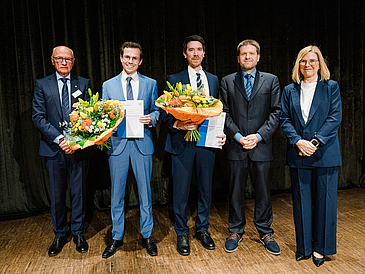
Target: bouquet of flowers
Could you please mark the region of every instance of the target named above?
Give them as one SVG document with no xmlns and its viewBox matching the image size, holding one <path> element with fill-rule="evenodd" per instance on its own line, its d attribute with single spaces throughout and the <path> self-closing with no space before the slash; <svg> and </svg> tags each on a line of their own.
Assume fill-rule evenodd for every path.
<svg viewBox="0 0 365 274">
<path fill-rule="evenodd" d="M 95 144 L 101 149 L 105 148 L 109 149 L 110 147 L 107 141 L 111 135 L 113 130 L 120 124 L 124 117 L 124 109 L 121 102 L 117 100 L 99 100 L 99 94 L 92 95 L 91 91 L 89 88 L 90 99 L 89 103 L 79 98 L 79 102 L 73 104 L 74 109 L 70 115 L 70 122 L 65 121 L 59 125 L 64 127 L 65 131 L 69 134 L 65 138 L 72 150 L 82 149 Z"/>
<path fill-rule="evenodd" d="M 167 111 L 165 112 L 170 113 L 177 119 L 183 121 L 190 121 L 200 125 L 207 117 L 217 116 L 220 115 L 223 110 L 223 105 L 220 100 L 215 98 L 212 96 L 206 96 L 204 88 L 197 90 L 193 90 L 189 84 L 183 86 L 181 82 L 176 84 L 175 88 L 168 82 L 167 82 L 170 92 L 166 91 L 156 100 L 155 105 Z M 186 141 L 198 141 L 200 135 L 197 129 L 186 132 L 185 138 Z"/>
</svg>

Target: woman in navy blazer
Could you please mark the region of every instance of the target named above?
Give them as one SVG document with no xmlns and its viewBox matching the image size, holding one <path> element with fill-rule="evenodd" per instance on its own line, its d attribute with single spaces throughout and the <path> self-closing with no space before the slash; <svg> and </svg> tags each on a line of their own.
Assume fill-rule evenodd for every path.
<svg viewBox="0 0 365 274">
<path fill-rule="evenodd" d="M 339 86 L 337 82 L 330 80 L 330 73 L 319 48 L 315 46 L 307 46 L 299 52 L 293 69 L 292 78 L 294 82 L 284 88 L 282 96 L 282 112 L 280 118 L 280 124 L 287 137 L 287 164 L 290 168 L 292 186 L 294 219 L 297 245 L 296 256 L 297 261 L 308 259 L 313 253 L 313 262 L 318 267 L 324 263 L 326 255 L 336 254 L 337 199 L 337 190 L 339 166 L 342 166 L 340 151 L 338 131 L 342 115 L 342 107 Z"/>
</svg>

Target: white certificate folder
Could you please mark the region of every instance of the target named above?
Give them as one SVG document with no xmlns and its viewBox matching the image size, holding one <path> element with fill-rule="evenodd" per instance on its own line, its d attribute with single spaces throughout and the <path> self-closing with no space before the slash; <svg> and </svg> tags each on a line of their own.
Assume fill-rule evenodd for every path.
<svg viewBox="0 0 365 274">
<path fill-rule="evenodd" d="M 226 113 L 222 112 L 219 116 L 213 117 L 209 117 L 203 122 L 199 128 L 199 132 L 201 136 L 199 137 L 199 141 L 197 141 L 197 146 L 208 147 L 216 148 L 220 148 L 218 141 L 221 140 L 215 136 L 222 135 L 223 131 L 225 122 Z"/>
<path fill-rule="evenodd" d="M 143 114 L 144 108 L 143 100 L 128 100 L 126 101 L 121 101 L 123 106 L 125 110 L 125 114 L 124 118 L 117 128 L 117 138 L 144 138 L 144 124 L 139 122 L 139 118 L 145 114 Z"/>
</svg>

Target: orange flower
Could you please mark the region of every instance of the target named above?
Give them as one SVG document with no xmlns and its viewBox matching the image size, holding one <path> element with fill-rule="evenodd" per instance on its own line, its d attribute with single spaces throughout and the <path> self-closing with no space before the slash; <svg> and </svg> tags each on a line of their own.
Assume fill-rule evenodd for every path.
<svg viewBox="0 0 365 274">
<path fill-rule="evenodd" d="M 114 108 L 113 110 L 108 112 L 109 117 L 113 120 L 114 120 L 116 116 L 117 110 Z"/>
<path fill-rule="evenodd" d="M 70 119 L 73 125 L 74 124 L 78 121 L 79 116 L 77 112 L 78 111 L 72 111 L 72 113 L 70 115 Z"/>
<path fill-rule="evenodd" d="M 90 127 L 92 123 L 92 120 L 91 119 L 87 119 L 83 121 L 81 125 L 81 128 L 85 131 L 87 131 L 86 127 Z"/>
<path fill-rule="evenodd" d="M 104 106 L 104 111 L 107 111 L 109 108 L 109 103 L 106 103 Z"/>
</svg>

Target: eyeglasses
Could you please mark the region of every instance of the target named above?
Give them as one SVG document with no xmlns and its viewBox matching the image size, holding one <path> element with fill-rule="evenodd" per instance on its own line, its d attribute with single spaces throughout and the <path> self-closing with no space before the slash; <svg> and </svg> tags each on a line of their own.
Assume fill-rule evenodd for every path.
<svg viewBox="0 0 365 274">
<path fill-rule="evenodd" d="M 130 61 L 134 63 L 138 63 L 139 59 L 138 57 L 133 56 L 133 57 L 125 55 L 126 56 L 121 57 L 123 58 L 123 61 L 128 62 Z"/>
<path fill-rule="evenodd" d="M 312 59 L 310 60 L 303 60 L 299 61 L 299 64 L 302 66 L 306 66 L 307 62 L 310 66 L 314 66 L 318 60 Z"/>
<path fill-rule="evenodd" d="M 74 58 L 68 57 L 65 58 L 61 57 L 56 57 L 52 56 L 54 60 L 58 63 L 62 63 L 64 59 L 66 63 L 73 63 L 71 62 L 75 59 Z"/>
</svg>

